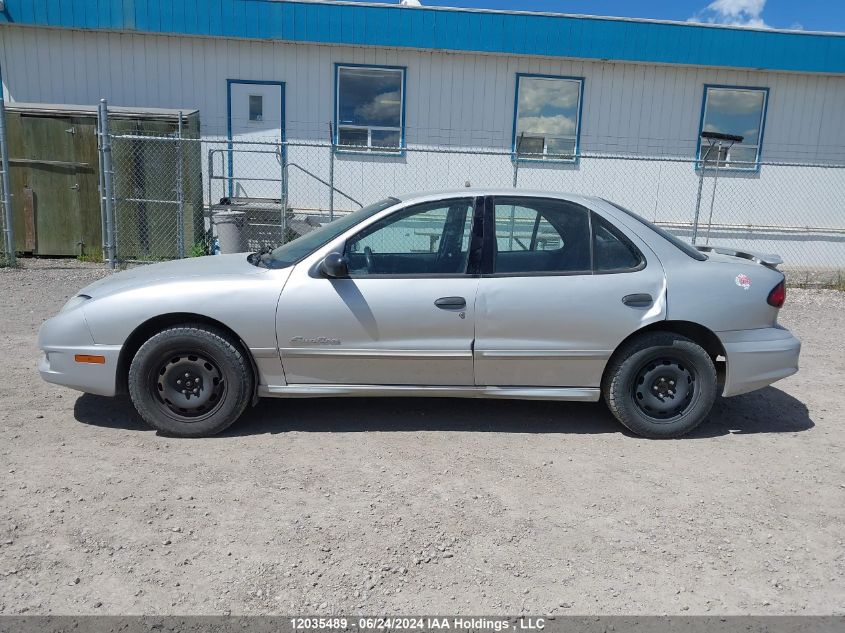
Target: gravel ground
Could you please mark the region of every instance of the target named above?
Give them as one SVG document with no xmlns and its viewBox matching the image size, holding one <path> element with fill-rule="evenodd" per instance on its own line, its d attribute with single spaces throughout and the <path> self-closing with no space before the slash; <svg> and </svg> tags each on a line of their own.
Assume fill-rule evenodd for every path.
<svg viewBox="0 0 845 633">
<path fill-rule="evenodd" d="M 781 320 L 805 342 L 800 373 L 758 393 L 719 401 L 710 418 L 691 438 L 649 442 L 624 433 L 602 404 L 384 399 L 263 401 L 222 437 L 189 441 L 161 437 L 141 424 L 128 401 L 79 394 L 41 382 L 35 370 L 37 327 L 79 287 L 107 273 L 100 266 L 55 262 L 27 262 L 24 270 L 0 270 L 1 323 L 0 362 L 0 613 L 79 614 L 353 613 L 726 614 L 845 614 L 845 429 L 842 417 L 845 406 L 845 292 L 791 289 Z"/>
</svg>

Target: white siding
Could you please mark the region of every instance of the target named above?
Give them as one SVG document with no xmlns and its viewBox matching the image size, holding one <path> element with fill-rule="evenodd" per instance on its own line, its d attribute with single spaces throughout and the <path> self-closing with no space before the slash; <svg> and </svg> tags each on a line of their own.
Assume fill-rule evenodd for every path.
<svg viewBox="0 0 845 633">
<path fill-rule="evenodd" d="M 845 77 L 522 57 L 265 42 L 206 38 L 107 33 L 1 26 L 3 78 L 12 100 L 92 104 L 104 96 L 112 105 L 199 108 L 205 135 L 224 135 L 226 128 L 226 79 L 274 80 L 286 82 L 287 138 L 326 139 L 333 116 L 334 63 L 401 65 L 407 67 L 406 127 L 408 143 L 510 148 L 512 134 L 515 76 L 519 72 L 585 77 L 581 146 L 584 151 L 692 156 L 696 144 L 704 83 L 770 87 L 770 96 L 763 151 L 765 160 L 845 162 Z"/>
<path fill-rule="evenodd" d="M 407 66 L 406 133 L 408 145 L 465 147 L 463 155 L 410 151 L 401 157 L 338 155 L 334 165 L 337 188 L 364 203 L 404 191 L 475 185 L 509 186 L 514 170 L 509 156 L 475 156 L 472 148 L 511 148 L 516 72 L 585 77 L 580 145 L 583 151 L 694 157 L 704 84 L 761 86 L 770 88 L 763 146 L 763 160 L 845 163 L 845 77 L 491 55 L 98 32 L 0 26 L 0 59 L 6 92 L 12 101 L 93 104 L 105 96 L 111 105 L 199 109 L 203 136 L 226 136 L 226 79 L 283 81 L 286 89 L 286 138 L 327 141 L 333 114 L 335 62 Z M 845 170 L 765 167 L 759 172 L 720 175 L 713 215 L 714 222 L 733 225 L 844 227 Z M 519 170 L 519 186 L 573 191 L 606 196 L 658 220 L 690 222 L 695 205 L 698 175 L 689 162 L 643 162 L 586 158 L 575 165 L 524 164 Z M 756 249 L 797 253 L 794 264 L 845 263 L 842 234 L 826 238 L 781 236 L 775 231 L 736 232 L 713 235 L 722 243 L 735 239 Z M 299 209 L 327 209 L 329 191 L 315 180 L 292 171 L 290 204 Z M 289 148 L 288 158 L 327 178 L 330 160 L 325 148 Z M 709 216 L 712 180 L 708 178 L 701 207 L 703 221 Z M 355 207 L 340 195 L 334 197 L 337 210 Z"/>
</svg>

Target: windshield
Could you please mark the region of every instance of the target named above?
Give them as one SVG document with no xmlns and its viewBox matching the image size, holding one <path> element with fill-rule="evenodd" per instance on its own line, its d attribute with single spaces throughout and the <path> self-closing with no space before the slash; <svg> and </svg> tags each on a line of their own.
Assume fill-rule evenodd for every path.
<svg viewBox="0 0 845 633">
<path fill-rule="evenodd" d="M 326 244 L 356 224 L 401 201 L 395 198 L 387 198 L 341 217 L 273 250 L 267 260 L 267 264 L 273 268 L 282 268 L 293 265 L 317 249 Z"/>
<path fill-rule="evenodd" d="M 692 258 L 701 261 L 707 260 L 707 257 L 693 246 L 689 244 L 639 215 L 617 204 L 605 199 L 604 201 L 635 219 L 649 228 L 668 241 L 687 255 Z"/>
</svg>

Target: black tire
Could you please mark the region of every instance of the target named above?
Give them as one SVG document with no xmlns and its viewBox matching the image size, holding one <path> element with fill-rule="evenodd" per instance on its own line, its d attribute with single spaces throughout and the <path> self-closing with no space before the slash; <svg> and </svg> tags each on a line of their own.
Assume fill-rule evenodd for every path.
<svg viewBox="0 0 845 633">
<path fill-rule="evenodd" d="M 668 332 L 649 332 L 633 338 L 614 354 L 605 372 L 602 390 L 607 405 L 619 422 L 638 435 L 650 438 L 675 438 L 687 434 L 704 421 L 713 406 L 717 393 L 717 380 L 714 362 L 703 348 L 688 338 Z"/>
<path fill-rule="evenodd" d="M 237 420 L 251 399 L 254 380 L 250 363 L 239 343 L 222 332 L 208 326 L 186 324 L 165 329 L 152 337 L 141 346 L 131 363 L 128 378 L 129 393 L 136 410 L 149 425 L 166 434 L 181 437 L 201 437 L 214 435 L 224 430 Z"/>
</svg>

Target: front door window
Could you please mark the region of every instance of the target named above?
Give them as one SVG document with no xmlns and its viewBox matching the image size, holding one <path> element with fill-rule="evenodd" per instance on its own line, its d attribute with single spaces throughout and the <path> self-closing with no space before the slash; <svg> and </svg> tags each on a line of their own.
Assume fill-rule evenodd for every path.
<svg viewBox="0 0 845 633">
<path fill-rule="evenodd" d="M 379 275 L 418 275 L 433 276 L 462 274 L 466 272 L 469 250 L 473 211 L 473 198 L 463 198 L 416 205 L 397 212 L 373 224 L 348 241 L 345 250 L 351 277 Z"/>
</svg>

